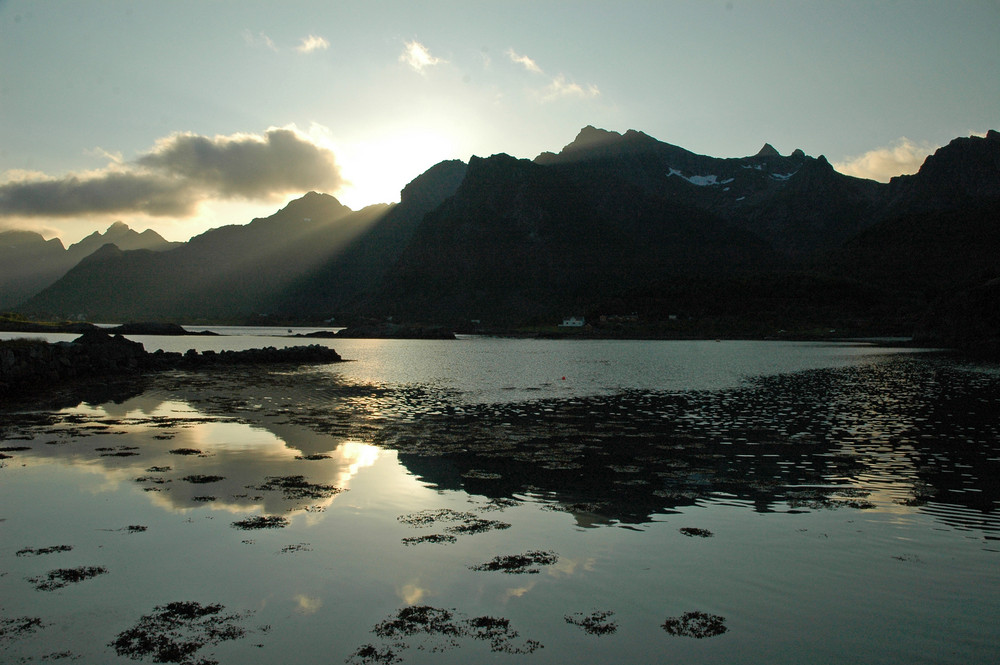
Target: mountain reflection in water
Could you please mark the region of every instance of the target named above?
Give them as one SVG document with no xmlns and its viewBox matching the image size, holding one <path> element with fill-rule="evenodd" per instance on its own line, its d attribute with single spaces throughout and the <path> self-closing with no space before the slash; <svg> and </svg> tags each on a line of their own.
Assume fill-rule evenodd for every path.
<svg viewBox="0 0 1000 665">
<path fill-rule="evenodd" d="M 755 377 L 726 389 L 674 391 L 627 390 L 606 394 L 478 404 L 441 385 L 364 382 L 320 368 L 279 371 L 255 368 L 157 374 L 116 392 L 115 399 L 3 413 L 0 477 L 34 496 L 67 492 L 65 481 L 82 472 L 102 479 L 94 485 L 123 503 L 78 516 L 81 523 L 125 526 L 129 511 L 152 524 L 127 526 L 128 544 L 178 529 L 155 515 L 226 516 L 187 534 L 177 553 L 202 541 L 205 572 L 167 566 L 146 589 L 156 600 L 118 599 L 138 615 L 170 601 L 241 602 L 277 622 L 290 615 L 314 632 L 282 631 L 256 637 L 267 653 L 241 652 L 234 662 L 264 662 L 302 641 L 302 663 L 324 652 L 328 625 L 343 623 L 336 662 L 388 662 L 398 645 L 376 640 L 390 626 L 417 631 L 402 619 L 448 616 L 454 630 L 441 649 L 504 629 L 499 645 L 536 662 L 576 662 L 582 653 L 569 635 L 546 625 L 551 616 L 583 635 L 580 617 L 614 617 L 615 630 L 599 638 L 605 646 L 624 634 L 631 660 L 649 659 L 666 647 L 680 660 L 708 662 L 740 652 L 769 653 L 760 634 L 780 640 L 813 594 L 822 594 L 832 624 L 803 639 L 810 653 L 842 630 L 856 631 L 837 649 L 859 649 L 864 640 L 849 600 L 870 591 L 875 570 L 886 586 L 870 600 L 900 617 L 882 617 L 886 649 L 905 660 L 929 648 L 937 657 L 955 645 L 927 628 L 939 621 L 970 621 L 951 660 L 975 661 L 996 640 L 986 627 L 997 614 L 995 558 L 1000 538 L 1000 373 L 939 356 L 870 356 L 847 366 Z M 14 550 L 67 558 L 79 551 L 58 543 L 47 526 L 18 523 L 21 514 L 46 516 L 45 500 L 21 507 L 0 485 L 6 545 L 0 552 L 0 620 L 37 615 L 49 622 L 60 610 L 22 581 L 45 572 Z M 933 588 L 922 597 L 930 614 L 906 618 L 913 604 L 894 594 L 908 582 L 890 563 L 924 565 L 935 551 L 959 564 L 933 569 L 966 605 L 960 610 Z M 698 652 L 659 629 L 665 619 L 692 616 L 728 621 L 718 635 L 721 652 Z M 127 553 L 109 561 L 100 527 L 74 531 L 93 555 L 79 563 L 105 565 L 107 573 L 59 592 L 82 594 L 121 573 Z M 319 563 L 313 568 L 256 561 L 246 549 L 265 542 L 275 556 Z M 41 655 L 31 637 L 0 641 L 0 654 Z M 507 620 L 479 614 L 509 610 L 535 632 L 521 637 Z M 788 565 L 811 591 L 786 589 L 780 581 Z M 75 649 L 97 658 L 115 634 L 104 629 L 101 643 Z M 432 599 L 449 608 L 471 598 L 474 605 L 457 611 L 423 605 Z M 761 624 L 764 607 L 784 617 L 766 629 Z M 678 570 L 647 577 L 661 559 Z M 887 646 L 913 630 L 922 636 L 903 646 Z M 806 653 L 792 649 L 773 661 L 793 662 Z M 749 563 L 733 565 L 734 552 L 752 552 Z M 164 594 L 163 589 L 186 588 L 190 598 Z M 406 651 L 406 659 L 427 662 L 418 649 Z M 470 662 L 457 655 L 437 655 L 445 662 Z M 828 553 L 814 543 L 831 535 Z"/>
</svg>

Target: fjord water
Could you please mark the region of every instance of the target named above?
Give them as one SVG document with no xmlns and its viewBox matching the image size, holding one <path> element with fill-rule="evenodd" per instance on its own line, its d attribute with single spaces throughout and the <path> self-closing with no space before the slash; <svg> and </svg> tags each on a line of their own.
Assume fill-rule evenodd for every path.
<svg viewBox="0 0 1000 665">
<path fill-rule="evenodd" d="M 67 395 L 47 406 L 2 412 L 0 497 L 0 662 L 127 662 L 144 654 L 116 651 L 116 639 L 171 602 L 218 604 L 235 628 L 225 638 L 197 626 L 177 629 L 196 649 L 175 662 L 266 663 L 896 662 L 989 663 L 1000 634 L 1000 371 L 937 354 L 867 345 L 769 342 L 560 341 L 469 337 L 454 341 L 321 339 L 351 362 L 315 367 L 165 373 L 96 394 Z M 230 329 L 228 337 L 140 338 L 148 350 L 222 349 L 299 343 L 273 333 Z M 696 616 L 714 618 L 713 630 L 676 635 L 664 630 L 665 621 Z M 88 568 L 95 574 L 46 590 L 50 571 Z M 262 516 L 281 528 L 252 528 Z"/>
</svg>

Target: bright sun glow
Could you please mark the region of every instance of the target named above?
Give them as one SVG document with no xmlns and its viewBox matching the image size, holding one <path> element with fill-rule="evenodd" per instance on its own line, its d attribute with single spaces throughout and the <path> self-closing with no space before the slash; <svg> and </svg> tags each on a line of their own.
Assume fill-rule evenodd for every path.
<svg viewBox="0 0 1000 665">
<path fill-rule="evenodd" d="M 341 202 L 355 210 L 371 204 L 398 202 L 400 190 L 407 184 L 432 166 L 444 160 L 459 158 L 454 141 L 443 134 L 432 131 L 416 130 L 402 130 L 372 137 L 353 143 L 339 145 L 335 153 L 347 184 L 334 194 Z"/>
</svg>

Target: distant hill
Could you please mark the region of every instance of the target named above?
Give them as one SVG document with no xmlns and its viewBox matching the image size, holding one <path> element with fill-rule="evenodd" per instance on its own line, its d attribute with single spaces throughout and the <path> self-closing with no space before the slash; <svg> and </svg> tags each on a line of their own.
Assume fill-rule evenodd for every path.
<svg viewBox="0 0 1000 665">
<path fill-rule="evenodd" d="M 141 249 L 164 251 L 182 244 L 167 241 L 150 228 L 140 234 L 121 222 L 115 222 L 103 233 L 95 232 L 78 242 L 66 248 L 57 237 L 47 241 L 40 234 L 29 231 L 12 231 L 0 232 L 0 308 L 11 308 L 53 283 L 81 260 L 106 244 L 113 244 L 124 250 Z"/>
<path fill-rule="evenodd" d="M 881 183 L 839 175 L 823 156 L 811 157 L 798 150 L 784 156 L 767 143 L 756 155 L 725 159 L 699 155 L 632 130 L 622 134 L 586 126 L 564 149 L 528 160 L 503 155 L 437 164 L 403 190 L 400 203 L 352 211 L 327 195 L 310 193 L 267 218 L 210 231 L 177 248 L 159 253 L 104 247 L 24 305 L 23 312 L 65 316 L 80 312 L 93 319 L 227 319 L 264 315 L 303 319 L 379 319 L 468 327 L 473 320 L 495 327 L 556 323 L 566 316 L 630 315 L 661 332 L 665 324 L 736 334 L 760 334 L 788 326 L 895 332 L 910 330 L 933 300 L 994 270 L 1000 245 L 1000 134 L 958 139 L 931 155 L 917 174 Z"/>
<path fill-rule="evenodd" d="M 271 298 L 305 270 L 326 259 L 385 213 L 387 206 L 377 206 L 354 212 L 329 195 L 310 192 L 269 217 L 256 219 L 244 226 L 232 225 L 210 230 L 167 252 L 152 252 L 147 250 L 125 251 L 108 244 L 69 271 L 62 279 L 32 298 L 19 309 L 38 316 L 84 316 L 92 320 L 165 320 L 222 319 L 260 312 L 271 303 Z"/>
</svg>

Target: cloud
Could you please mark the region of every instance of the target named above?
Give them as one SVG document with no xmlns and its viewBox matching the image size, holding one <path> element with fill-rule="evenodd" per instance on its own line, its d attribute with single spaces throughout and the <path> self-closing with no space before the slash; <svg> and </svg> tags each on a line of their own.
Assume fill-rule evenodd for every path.
<svg viewBox="0 0 1000 665">
<path fill-rule="evenodd" d="M 184 217 L 193 215 L 203 201 L 222 199 L 273 200 L 283 195 L 311 190 L 335 190 L 343 181 L 332 153 L 291 128 L 271 128 L 264 135 L 248 134 L 208 137 L 182 132 L 158 140 L 151 151 L 130 162 L 112 164 L 101 170 L 56 178 L 38 174 L 10 173 L 0 187 L 0 216 L 35 216 L 68 217 L 113 213 Z"/>
<path fill-rule="evenodd" d="M 903 136 L 892 145 L 871 150 L 859 156 L 849 157 L 842 161 L 832 164 L 836 170 L 846 175 L 886 182 L 893 176 L 916 173 L 928 155 L 932 153 L 939 147 L 926 142 L 917 143 Z"/>
<path fill-rule="evenodd" d="M 244 40 L 247 45 L 256 48 L 265 48 L 276 52 L 278 49 L 276 45 L 272 39 L 264 33 L 260 32 L 256 34 L 252 33 L 248 28 L 243 33 Z"/>
<path fill-rule="evenodd" d="M 400 56 L 399 61 L 408 65 L 419 73 L 423 73 L 426 68 L 440 64 L 446 63 L 447 61 L 431 55 L 428 49 L 422 44 L 416 41 L 406 42 L 404 50 Z"/>
<path fill-rule="evenodd" d="M 527 70 L 536 73 L 541 74 L 543 73 L 541 69 L 534 60 L 526 55 L 519 55 L 512 48 L 507 51 L 508 57 L 514 62 L 522 65 Z"/>
<path fill-rule="evenodd" d="M 319 50 L 325 50 L 329 48 L 330 44 L 326 39 L 311 34 L 307 37 L 302 38 L 300 45 L 295 49 L 301 53 L 308 53 Z"/>
<path fill-rule="evenodd" d="M 596 85 L 590 84 L 583 86 L 568 80 L 562 73 L 551 79 L 548 85 L 538 93 L 542 100 L 547 102 L 562 98 L 574 98 L 583 99 L 596 97 L 600 95 L 600 91 Z M 511 61 L 522 66 L 525 70 L 537 74 L 545 74 L 540 66 L 529 56 L 518 53 L 511 48 L 505 53 Z"/>
<path fill-rule="evenodd" d="M 550 84 L 544 90 L 543 97 L 546 101 L 550 101 L 561 98 L 573 97 L 578 98 L 592 98 L 600 95 L 600 92 L 596 85 L 590 84 L 584 87 L 574 82 L 569 81 L 561 74 L 554 78 Z"/>
<path fill-rule="evenodd" d="M 297 604 L 297 611 L 302 614 L 311 615 L 318 611 L 322 605 L 322 598 L 308 596 L 304 594 L 298 594 L 293 597 Z"/>
<path fill-rule="evenodd" d="M 238 134 L 211 138 L 189 133 L 178 133 L 157 141 L 152 151 L 136 160 L 137 164 L 207 185 L 225 197 L 268 198 L 272 195 L 302 189 L 333 187 L 339 184 L 339 173 L 332 154 L 293 129 L 271 128 L 262 136 L 251 134 Z"/>
<path fill-rule="evenodd" d="M 253 48 L 263 48 L 277 53 L 281 50 L 273 39 L 263 32 L 254 33 L 248 29 L 243 31 L 243 37 L 246 44 Z M 329 41 L 322 37 L 310 33 L 307 37 L 302 37 L 299 44 L 295 49 L 297 52 L 305 54 L 320 50 L 324 50 L 328 49 L 330 45 Z"/>
</svg>

